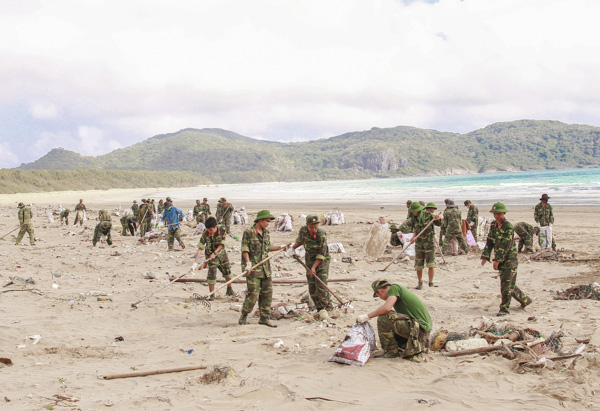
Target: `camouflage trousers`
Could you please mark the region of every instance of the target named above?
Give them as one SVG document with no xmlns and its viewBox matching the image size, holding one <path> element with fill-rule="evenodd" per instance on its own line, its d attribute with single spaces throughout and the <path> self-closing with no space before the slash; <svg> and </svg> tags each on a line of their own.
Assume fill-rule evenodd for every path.
<svg viewBox="0 0 600 411">
<path fill-rule="evenodd" d="M 252 311 L 258 298 L 260 314 L 260 320 L 263 321 L 269 320 L 271 316 L 271 309 L 273 288 L 272 287 L 272 277 L 262 277 L 258 278 L 252 277 L 254 278 L 247 278 L 247 293 L 242 308 L 242 314 L 250 314 Z"/>
<path fill-rule="evenodd" d="M 226 234 L 230 234 L 230 220 L 229 218 L 227 219 L 223 219 L 222 224 L 224 226 Z"/>
<path fill-rule="evenodd" d="M 392 310 L 386 314 L 377 317 L 378 334 L 382 348 L 387 352 L 393 354 L 398 354 L 401 347 L 404 351 L 404 356 L 412 356 L 428 350 L 428 341 L 429 333 L 422 330 L 419 323 L 415 320 Z"/>
<path fill-rule="evenodd" d="M 81 226 L 83 223 L 83 211 L 77 211 L 76 214 L 74 224 L 75 225 L 79 222 Z"/>
<path fill-rule="evenodd" d="M 329 310 L 333 308 L 331 301 L 330 295 L 326 288 L 313 276 L 307 273 L 307 279 L 310 297 L 315 304 L 315 308 L 319 311 L 323 309 Z M 326 284 L 327 284 L 328 280 L 329 261 L 324 261 L 317 267 L 316 276 Z M 315 259 L 311 258 L 306 258 L 305 260 L 306 264 L 309 268 L 313 266 Z"/>
<path fill-rule="evenodd" d="M 500 264 L 498 268 L 500 276 L 500 283 L 501 297 L 500 312 L 508 313 L 510 309 L 511 298 L 513 298 L 522 304 L 527 304 L 532 300 L 527 296 L 516 286 L 517 272 L 518 265 L 514 264 Z"/>
<path fill-rule="evenodd" d="M 477 241 L 477 234 L 478 224 L 476 220 L 473 225 L 470 229 L 472 234 L 475 241 Z"/>
<path fill-rule="evenodd" d="M 177 239 L 178 243 L 184 248 L 184 244 L 181 238 L 181 230 L 179 227 L 173 230 L 169 228 L 167 237 L 168 249 L 172 251 L 174 244 L 174 240 Z"/>
<path fill-rule="evenodd" d="M 425 265 L 429 268 L 436 268 L 435 255 L 435 245 L 434 241 L 421 242 L 417 240 L 415 243 L 415 264 L 414 266 L 416 271 L 422 271 Z"/>
<path fill-rule="evenodd" d="M 533 236 L 529 235 L 525 236 L 519 236 L 518 247 L 518 252 L 521 252 L 523 248 L 525 248 L 525 252 L 534 252 L 533 245 Z"/>
<path fill-rule="evenodd" d="M 64 220 L 65 225 L 69 225 L 68 216 L 61 216 L 60 219 L 62 225 L 63 221 Z"/>
<path fill-rule="evenodd" d="M 111 232 L 112 225 L 111 222 L 107 221 L 103 221 L 96 225 L 92 241 L 95 246 L 99 240 L 101 235 L 103 235 L 107 236 L 107 243 L 109 246 L 112 245 Z"/>
<path fill-rule="evenodd" d="M 143 220 L 139 223 L 140 237 L 144 237 L 146 232 L 148 231 L 147 228 L 146 220 Z"/>
<path fill-rule="evenodd" d="M 200 213 L 195 216 L 196 222 L 197 223 L 205 223 L 206 219 L 204 215 L 205 214 Z"/>
<path fill-rule="evenodd" d="M 126 237 L 128 229 L 131 234 L 131 236 L 134 236 L 135 232 L 135 225 L 131 222 L 128 221 L 127 217 L 122 217 L 120 220 L 122 226 L 122 230 L 121 235 Z"/>
<path fill-rule="evenodd" d="M 152 218 L 150 217 L 151 218 L 146 218 L 145 223 L 145 232 L 149 232 L 152 231 Z"/>
<path fill-rule="evenodd" d="M 21 224 L 20 226 L 20 230 L 17 237 L 16 241 L 16 245 L 20 243 L 25 233 L 29 233 L 30 244 L 34 244 L 34 232 L 33 225 L 31 224 Z"/>
<path fill-rule="evenodd" d="M 467 252 L 468 254 L 468 247 L 465 239 L 461 232 L 460 231 L 458 232 L 448 233 L 448 232 L 445 234 L 443 243 L 441 245 L 441 251 L 445 254 L 449 245 L 450 241 L 455 238 L 456 238 L 460 247 L 466 255 Z"/>
<path fill-rule="evenodd" d="M 231 269 L 227 254 L 222 250 L 217 257 L 208 263 L 208 267 L 207 284 L 216 284 L 217 276 L 217 269 L 221 272 L 225 280 L 229 281 L 232 278 Z"/>
</svg>

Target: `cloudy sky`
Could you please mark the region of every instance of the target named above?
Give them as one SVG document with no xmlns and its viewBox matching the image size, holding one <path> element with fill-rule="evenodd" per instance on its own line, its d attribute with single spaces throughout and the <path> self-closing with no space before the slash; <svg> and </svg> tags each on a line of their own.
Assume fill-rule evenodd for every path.
<svg viewBox="0 0 600 411">
<path fill-rule="evenodd" d="M 444 131 L 468 132 L 495 122 L 522 119 L 547 119 L 600 126 L 600 2 L 588 0 L 372 0 L 171 0 L 47 0 L 3 0 L 0 16 L 0 124 L 0 167 L 12 167 L 35 160 L 57 146 L 88 155 L 102 154 L 156 135 L 186 128 L 220 127 L 251 137 L 284 141 L 296 141 L 335 136 L 350 131 L 405 125 Z"/>
</svg>

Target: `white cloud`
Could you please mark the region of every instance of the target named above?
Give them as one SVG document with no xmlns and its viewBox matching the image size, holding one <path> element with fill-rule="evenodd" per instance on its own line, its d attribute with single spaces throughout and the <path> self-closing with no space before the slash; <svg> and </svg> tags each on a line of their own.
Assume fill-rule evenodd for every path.
<svg viewBox="0 0 600 411">
<path fill-rule="evenodd" d="M 0 15 L 0 77 L 3 81 L 0 107 L 27 107 L 33 122 L 40 121 L 35 150 L 55 144 L 90 154 L 103 153 L 153 135 L 189 127 L 222 127 L 248 136 L 301 139 L 323 137 L 354 130 L 403 125 L 466 132 L 493 122 L 525 118 L 551 119 L 600 125 L 599 102 L 600 35 L 600 2 L 551 0 L 468 0 L 412 1 L 306 0 L 301 2 L 217 0 L 165 2 L 156 0 L 118 2 L 57 0 L 49 2 L 22 2 Z M 44 135 L 55 135 L 51 142 Z"/>
<path fill-rule="evenodd" d="M 0 151 L 2 152 L 2 156 L 0 156 L 0 168 L 11 168 L 20 165 L 19 158 L 13 151 L 9 143 L 5 141 L 0 141 Z"/>
</svg>

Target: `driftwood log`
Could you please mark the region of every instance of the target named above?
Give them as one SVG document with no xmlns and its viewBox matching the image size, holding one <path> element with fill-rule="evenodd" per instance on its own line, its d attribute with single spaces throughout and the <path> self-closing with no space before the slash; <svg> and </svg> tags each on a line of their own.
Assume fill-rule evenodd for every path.
<svg viewBox="0 0 600 411">
<path fill-rule="evenodd" d="M 107 380 L 125 378 L 145 376 L 162 374 L 180 372 L 196 370 L 201 369 L 206 369 L 208 366 L 194 366 L 190 367 L 187 367 L 170 369 L 149 371 L 143 372 L 130 373 L 110 375 L 104 376 L 103 379 Z"/>
</svg>

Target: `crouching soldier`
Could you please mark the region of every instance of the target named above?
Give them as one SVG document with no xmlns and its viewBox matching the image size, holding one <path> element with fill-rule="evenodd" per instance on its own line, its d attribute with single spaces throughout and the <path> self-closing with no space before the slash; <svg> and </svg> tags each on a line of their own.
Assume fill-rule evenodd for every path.
<svg viewBox="0 0 600 411">
<path fill-rule="evenodd" d="M 68 219 L 69 217 L 70 211 L 67 207 L 67 209 L 64 209 L 60 214 L 60 221 L 62 225 L 63 221 L 64 220 L 65 225 L 68 225 L 69 223 Z"/>
<path fill-rule="evenodd" d="M 514 225 L 514 231 L 519 237 L 518 248 L 518 252 L 522 252 L 524 247 L 526 253 L 533 253 L 534 251 L 533 241 L 535 235 L 539 236 L 540 230 L 539 226 L 534 227 L 529 224 L 525 222 L 520 222 Z"/>
<path fill-rule="evenodd" d="M 363 323 L 372 318 L 377 317 L 378 334 L 384 353 L 374 357 L 395 358 L 400 357 L 420 363 L 420 354 L 428 351 L 428 341 L 432 326 L 432 321 L 426 307 L 417 296 L 401 285 L 390 284 L 385 278 L 372 282 L 373 298 L 378 297 L 386 302 L 371 313 L 359 315 L 356 322 Z"/>
<path fill-rule="evenodd" d="M 390 244 L 395 247 L 404 245 L 404 242 L 401 233 L 399 233 L 399 229 L 396 225 L 392 224 L 390 227 L 391 236 L 390 240 Z"/>
<path fill-rule="evenodd" d="M 127 215 L 129 216 L 125 216 L 121 217 L 120 221 L 122 226 L 122 229 L 121 236 L 127 236 L 127 231 L 129 231 L 132 237 L 133 235 L 134 237 L 136 229 L 136 225 L 138 221 L 137 217 L 134 215 Z"/>
<path fill-rule="evenodd" d="M 226 239 L 226 234 L 223 229 L 218 227 L 215 217 L 209 217 L 205 223 L 206 228 L 201 237 L 198 244 L 198 250 L 196 254 L 193 269 L 197 268 L 202 249 L 208 265 L 208 272 L 207 281 L 210 292 L 214 291 L 217 278 L 217 269 L 221 272 L 225 280 L 229 281 L 232 277 L 230 265 L 225 247 Z M 234 294 L 231 283 L 227 287 L 226 296 L 233 296 Z M 214 294 L 211 294 L 210 301 L 214 300 Z"/>
<path fill-rule="evenodd" d="M 107 243 L 109 246 L 112 245 L 111 232 L 112 225 L 111 221 L 110 216 L 107 210 L 100 210 L 99 214 L 99 218 L 100 222 L 96 225 L 94 233 L 92 242 L 94 247 L 95 247 L 100 238 L 101 235 L 105 235 L 107 238 Z"/>
</svg>

